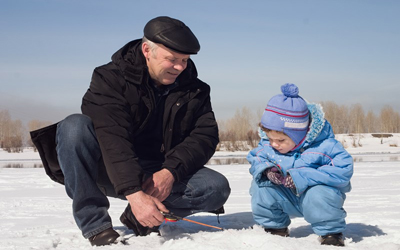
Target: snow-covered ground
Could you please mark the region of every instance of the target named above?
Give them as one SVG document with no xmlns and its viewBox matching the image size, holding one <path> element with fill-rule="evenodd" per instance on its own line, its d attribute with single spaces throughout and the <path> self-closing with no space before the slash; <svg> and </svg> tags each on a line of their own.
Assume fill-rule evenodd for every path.
<svg viewBox="0 0 400 250">
<path fill-rule="evenodd" d="M 224 231 L 206 227 L 184 221 L 164 223 L 161 228 L 161 237 L 154 235 L 143 237 L 136 237 L 119 222 L 119 216 L 125 208 L 127 202 L 111 198 L 111 207 L 109 211 L 113 219 L 114 228 L 127 239 L 128 245 L 105 246 L 97 249 L 191 249 L 271 249 L 275 250 L 286 249 L 335 249 L 336 247 L 320 246 L 316 236 L 303 218 L 294 218 L 289 228 L 291 235 L 288 239 L 267 234 L 259 226 L 255 225 L 252 218 L 248 190 L 252 178 L 248 172 L 250 164 L 210 165 L 208 166 L 224 174 L 230 181 L 232 192 L 225 206 L 226 213 L 220 216 L 220 224 L 218 224 L 216 216 L 205 213 L 190 216 L 190 219 L 224 228 Z M 21 154 L 9 154 L 0 150 L 0 249 L 93 249 L 87 240 L 82 237 L 71 215 L 71 201 L 65 193 L 64 187 L 50 180 L 45 174 L 43 168 L 34 168 L 40 164 L 38 154 L 29 150 Z M 353 189 L 347 196 L 345 207 L 347 212 L 346 247 L 350 249 L 400 250 L 400 135 L 385 139 L 381 145 L 381 140 L 365 134 L 361 141 L 362 147 L 352 148 L 349 137 L 347 148 L 354 157 L 363 157 L 355 161 L 355 171 L 352 181 Z M 231 157 L 242 158 L 247 152 L 217 152 L 214 159 Z"/>
</svg>

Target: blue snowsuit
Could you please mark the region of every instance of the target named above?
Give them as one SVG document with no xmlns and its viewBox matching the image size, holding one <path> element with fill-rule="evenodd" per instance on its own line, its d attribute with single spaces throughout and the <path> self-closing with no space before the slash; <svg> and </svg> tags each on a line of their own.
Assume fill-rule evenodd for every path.
<svg viewBox="0 0 400 250">
<path fill-rule="evenodd" d="M 285 228 L 291 223 L 290 217 L 302 217 L 311 224 L 313 231 L 318 235 L 324 235 L 343 232 L 346 226 L 345 218 L 346 214 L 343 205 L 346 197 L 345 193 L 351 190 L 350 178 L 353 174 L 353 160 L 351 156 L 335 138 L 330 123 L 324 119 L 324 114 L 320 105 L 316 104 L 307 104 L 312 120 L 305 140 L 293 150 L 285 154 L 281 154 L 272 148 L 264 132 L 259 130 L 261 138 L 258 147 L 249 152 L 247 159 L 251 165 L 250 172 L 253 176 L 250 192 L 253 216 L 257 224 L 265 228 Z M 265 170 L 273 167 L 278 168 L 283 176 L 290 174 L 296 187 L 295 189 L 286 188 L 282 185 L 277 185 L 271 182 L 264 173 Z"/>
</svg>

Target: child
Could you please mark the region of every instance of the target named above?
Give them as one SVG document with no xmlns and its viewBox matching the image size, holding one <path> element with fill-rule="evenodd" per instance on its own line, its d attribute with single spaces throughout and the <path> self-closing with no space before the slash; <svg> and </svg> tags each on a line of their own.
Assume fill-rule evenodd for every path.
<svg viewBox="0 0 400 250">
<path fill-rule="evenodd" d="M 320 236 L 321 244 L 326 245 L 344 246 L 343 232 L 346 226 L 345 219 L 346 215 L 343 204 L 346 197 L 345 193 L 351 190 L 350 179 L 353 173 L 353 159 L 340 143 L 336 140 L 330 124 L 324 118 L 322 107 L 318 104 L 308 104 L 298 95 L 299 91 L 295 84 L 285 84 L 281 88 L 283 94 L 277 95 L 271 98 L 262 116 L 259 131 L 261 139 L 257 148 L 250 151 L 247 158 L 251 164 L 250 173 L 254 176 L 250 190 L 252 210 L 255 221 L 263 227 L 266 232 L 283 236 L 289 236 L 290 217 L 303 217 L 311 226 L 314 232 Z"/>
</svg>

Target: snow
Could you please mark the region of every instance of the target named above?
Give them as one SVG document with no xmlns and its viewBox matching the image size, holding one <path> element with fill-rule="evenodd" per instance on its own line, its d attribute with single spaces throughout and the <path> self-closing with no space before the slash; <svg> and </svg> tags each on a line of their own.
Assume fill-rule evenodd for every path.
<svg viewBox="0 0 400 250">
<path fill-rule="evenodd" d="M 63 186 L 52 181 L 45 175 L 43 168 L 36 168 L 40 163 L 38 154 L 29 148 L 22 153 L 10 154 L 0 150 L 0 249 L 154 249 L 269 249 L 336 249 L 332 246 L 321 246 L 308 223 L 302 218 L 293 218 L 290 227 L 290 237 L 286 238 L 266 234 L 261 227 L 255 225 L 251 215 L 250 198 L 248 191 L 251 180 L 248 163 L 241 164 L 207 165 L 222 173 L 229 179 L 232 192 L 225 206 L 226 213 L 220 216 L 220 225 L 215 215 L 204 213 L 193 215 L 189 219 L 224 228 L 223 231 L 183 221 L 163 223 L 161 230 L 162 236 L 152 235 L 145 237 L 137 237 L 120 223 L 119 218 L 126 205 L 126 201 L 110 198 L 111 206 L 109 212 L 113 220 L 114 228 L 127 239 L 128 245 L 118 245 L 99 247 L 92 247 L 88 241 L 83 238 L 73 219 L 71 212 L 71 200 L 67 197 Z M 365 134 L 361 141 L 362 147 L 351 147 L 351 137 L 344 136 L 349 152 L 361 160 L 355 162 L 355 171 L 352 181 L 353 189 L 347 196 L 344 208 L 348 212 L 345 244 L 348 249 L 400 250 L 400 244 L 400 154 L 400 135 L 396 133 L 393 137 L 384 139 L 382 145 L 380 139 Z M 214 158 L 243 158 L 248 152 L 216 152 Z"/>
</svg>

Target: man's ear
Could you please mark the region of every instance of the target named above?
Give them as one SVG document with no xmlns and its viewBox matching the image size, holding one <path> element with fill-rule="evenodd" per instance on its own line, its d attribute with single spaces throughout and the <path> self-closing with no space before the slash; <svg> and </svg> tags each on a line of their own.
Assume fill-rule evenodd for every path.
<svg viewBox="0 0 400 250">
<path fill-rule="evenodd" d="M 143 42 L 142 45 L 142 51 L 146 60 L 149 58 L 150 46 L 145 42 Z"/>
</svg>

